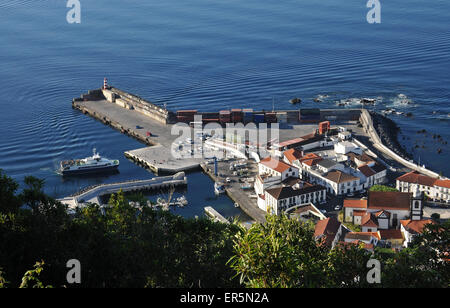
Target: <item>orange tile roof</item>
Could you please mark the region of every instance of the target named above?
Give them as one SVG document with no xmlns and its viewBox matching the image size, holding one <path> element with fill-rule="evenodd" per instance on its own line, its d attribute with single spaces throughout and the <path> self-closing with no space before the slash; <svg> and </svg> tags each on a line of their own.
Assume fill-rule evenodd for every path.
<svg viewBox="0 0 450 308">
<path fill-rule="evenodd" d="M 302 151 L 295 149 L 289 149 L 283 153 L 285 158 L 289 160 L 290 163 L 293 163 L 293 161 L 298 160 L 302 157 Z"/>
<path fill-rule="evenodd" d="M 434 221 L 430 219 L 417 220 L 413 220 L 409 219 L 407 220 L 400 220 L 400 222 L 406 230 L 411 231 L 412 231 L 415 233 L 422 233 L 425 225 L 430 224 L 434 224 Z"/>
<path fill-rule="evenodd" d="M 269 168 L 281 173 L 289 169 L 290 168 L 295 168 L 283 162 L 273 158 L 269 156 L 269 157 L 266 158 L 260 161 L 260 163 L 268 167 Z"/>
<path fill-rule="evenodd" d="M 320 158 L 313 158 L 315 159 L 311 159 L 302 161 L 302 163 L 309 166 L 313 166 L 317 164 L 324 159 Z"/>
<path fill-rule="evenodd" d="M 378 225 L 376 221 L 376 219 L 373 214 L 369 213 L 366 213 L 365 217 L 364 215 L 361 221 L 361 226 L 368 227 L 378 227 Z"/>
<path fill-rule="evenodd" d="M 423 185 L 432 187 L 436 181 L 436 179 L 428 176 L 423 175 L 415 171 L 414 171 L 407 173 L 397 178 L 398 181 L 406 182 L 411 183 Z"/>
<path fill-rule="evenodd" d="M 450 179 L 438 179 L 427 176 L 421 174 L 416 171 L 411 171 L 413 172 L 406 173 L 396 179 L 399 181 L 415 184 L 418 184 L 431 187 L 433 186 L 437 186 L 441 187 L 450 188 Z"/>
<path fill-rule="evenodd" d="M 367 208 L 367 200 L 365 199 L 345 199 L 344 202 L 344 207 L 353 208 Z"/>
<path fill-rule="evenodd" d="M 304 155 L 300 158 L 300 161 L 308 160 L 310 159 L 317 158 L 321 158 L 321 157 L 314 153 L 308 153 Z"/>
<path fill-rule="evenodd" d="M 365 216 L 367 212 L 365 211 L 358 210 L 354 210 L 353 212 L 353 216 Z"/>
<path fill-rule="evenodd" d="M 437 180 L 436 180 L 434 184 L 436 186 L 448 188 L 450 188 L 450 181 L 449 179 L 443 180 L 439 180 L 441 179 Z"/>
</svg>

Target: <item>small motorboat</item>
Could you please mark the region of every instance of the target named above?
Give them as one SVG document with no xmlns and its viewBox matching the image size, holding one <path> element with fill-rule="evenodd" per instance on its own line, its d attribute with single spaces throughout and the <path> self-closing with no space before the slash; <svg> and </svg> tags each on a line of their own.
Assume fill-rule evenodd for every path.
<svg viewBox="0 0 450 308">
<path fill-rule="evenodd" d="M 214 190 L 216 194 L 221 194 L 225 193 L 225 187 L 222 183 L 216 182 L 214 185 Z"/>
</svg>

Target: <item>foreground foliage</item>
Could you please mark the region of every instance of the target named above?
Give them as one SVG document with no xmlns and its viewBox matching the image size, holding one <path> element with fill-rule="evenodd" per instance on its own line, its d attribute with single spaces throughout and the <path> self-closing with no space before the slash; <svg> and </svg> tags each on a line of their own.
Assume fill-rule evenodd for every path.
<svg viewBox="0 0 450 308">
<path fill-rule="evenodd" d="M 237 287 L 242 285 L 248 287 L 448 287 L 450 278 L 448 256 L 444 252 L 449 252 L 449 224 L 429 227 L 423 235 L 417 238 L 413 246 L 398 253 L 376 252 L 372 255 L 358 246 L 354 245 L 331 249 L 316 242 L 313 237 L 313 226 L 283 217 L 268 216 L 265 224 L 255 224 L 248 230 L 236 224 L 215 223 L 207 219 L 187 219 L 162 211 L 156 211 L 146 207 L 139 209 L 131 206 L 126 196 L 121 192 L 111 197 L 108 208 L 103 209 L 96 205 L 89 205 L 68 215 L 66 207 L 43 193 L 43 181 L 32 177 L 27 177 L 23 191 L 18 193 L 18 184 L 0 171 L 0 287 L 54 287 L 69 286 L 66 281 L 67 260 L 78 259 L 81 264 L 81 287 Z M 369 284 L 366 279 L 368 269 L 366 265 L 370 257 L 381 261 L 381 284 Z"/>
</svg>

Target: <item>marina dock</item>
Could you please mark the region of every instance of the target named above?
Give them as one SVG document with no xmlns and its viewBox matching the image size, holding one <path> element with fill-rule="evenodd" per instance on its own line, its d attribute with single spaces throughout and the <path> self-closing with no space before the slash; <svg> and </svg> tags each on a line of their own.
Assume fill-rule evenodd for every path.
<svg viewBox="0 0 450 308">
<path fill-rule="evenodd" d="M 120 189 L 124 192 L 134 192 L 143 191 L 160 190 L 162 189 L 187 185 L 187 178 L 184 172 L 181 172 L 171 176 L 157 177 L 146 180 L 135 180 L 110 184 L 104 184 L 98 185 L 88 188 L 73 195 L 59 200 L 60 201 L 71 209 L 76 207 L 85 203 L 93 203 L 101 205 L 101 197 L 107 195 L 117 193 Z"/>
<path fill-rule="evenodd" d="M 208 206 L 204 208 L 204 210 L 207 215 L 207 216 L 216 221 L 223 223 L 229 224 L 230 222 L 213 208 L 210 206 Z"/>
<path fill-rule="evenodd" d="M 209 169 L 207 165 L 203 164 L 201 166 L 203 170 L 213 181 L 218 182 L 223 182 L 225 179 L 225 177 L 230 177 L 233 182 L 227 184 L 225 189 L 226 193 L 234 202 L 238 204 L 241 210 L 256 221 L 261 222 L 265 222 L 265 217 L 266 213 L 258 208 L 256 199 L 250 198 L 250 194 L 241 189 L 237 176 L 233 176 L 230 172 L 228 166 L 230 165 L 226 162 L 219 162 L 218 165 L 219 170 L 219 174 L 224 177 L 220 178 L 214 174 L 213 170 Z M 254 168 L 256 168 L 256 163 L 249 163 L 255 165 Z"/>
</svg>

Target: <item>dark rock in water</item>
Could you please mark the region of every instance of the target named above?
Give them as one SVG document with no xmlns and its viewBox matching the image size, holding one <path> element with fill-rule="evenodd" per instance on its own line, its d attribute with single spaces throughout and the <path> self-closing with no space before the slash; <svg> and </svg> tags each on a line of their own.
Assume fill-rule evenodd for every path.
<svg viewBox="0 0 450 308">
<path fill-rule="evenodd" d="M 397 139 L 399 131 L 399 128 L 394 121 L 378 113 L 371 111 L 370 113 L 372 117 L 374 127 L 381 139 L 383 143 L 395 153 L 400 156 L 406 159 L 411 159 L 412 157 L 401 145 Z M 416 145 L 415 147 L 417 148 L 420 146 Z"/>
<path fill-rule="evenodd" d="M 407 118 L 408 117 L 412 117 L 414 115 L 410 112 L 409 112 L 405 114 Z"/>
<path fill-rule="evenodd" d="M 301 103 L 301 99 L 296 97 L 291 99 L 288 101 L 292 104 L 294 104 Z"/>
</svg>

